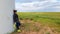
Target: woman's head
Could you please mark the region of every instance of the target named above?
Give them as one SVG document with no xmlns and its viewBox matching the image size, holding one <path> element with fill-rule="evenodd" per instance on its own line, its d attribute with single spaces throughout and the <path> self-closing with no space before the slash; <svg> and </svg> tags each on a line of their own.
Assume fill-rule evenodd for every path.
<svg viewBox="0 0 60 34">
<path fill-rule="evenodd" d="M 13 11 L 16 15 L 17 10 L 13 10 Z"/>
</svg>

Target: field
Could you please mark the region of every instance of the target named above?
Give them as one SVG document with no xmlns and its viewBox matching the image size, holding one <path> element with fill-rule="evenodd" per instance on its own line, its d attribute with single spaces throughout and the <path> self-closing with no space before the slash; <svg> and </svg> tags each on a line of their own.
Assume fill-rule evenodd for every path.
<svg viewBox="0 0 60 34">
<path fill-rule="evenodd" d="M 20 25 L 21 32 L 20 33 L 14 32 L 11 34 L 60 34 L 60 12 L 19 12 L 17 13 L 19 16 L 20 21 L 21 23 L 21 27 Z"/>
</svg>

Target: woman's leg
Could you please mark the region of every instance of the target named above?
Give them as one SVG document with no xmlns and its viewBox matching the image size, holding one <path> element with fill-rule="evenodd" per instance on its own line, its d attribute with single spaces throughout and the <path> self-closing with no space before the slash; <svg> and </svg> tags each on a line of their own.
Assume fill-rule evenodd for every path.
<svg viewBox="0 0 60 34">
<path fill-rule="evenodd" d="M 19 30 L 19 26 L 17 25 L 16 24 L 16 29 Z"/>
</svg>

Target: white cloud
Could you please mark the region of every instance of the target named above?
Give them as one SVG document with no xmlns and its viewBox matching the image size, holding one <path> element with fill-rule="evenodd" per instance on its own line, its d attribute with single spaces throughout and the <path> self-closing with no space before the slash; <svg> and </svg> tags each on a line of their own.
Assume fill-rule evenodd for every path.
<svg viewBox="0 0 60 34">
<path fill-rule="evenodd" d="M 51 9 L 51 7 L 59 9 L 60 7 L 59 3 L 60 5 L 60 2 L 56 1 L 58 0 L 45 0 L 43 1 L 36 1 L 27 3 L 23 3 L 17 2 L 15 5 L 17 10 L 23 11 L 32 10 L 42 10 L 47 9 Z M 56 5 L 56 6 L 55 7 L 55 5 Z M 59 6 L 58 7 L 58 5 L 59 5 Z"/>
<path fill-rule="evenodd" d="M 45 8 L 41 6 L 43 5 L 43 4 L 47 2 L 48 1 L 43 1 L 45 2 L 38 2 L 26 3 L 18 3 L 20 2 L 16 3 L 15 7 L 16 5 L 16 9 L 23 10 L 35 10 Z"/>
<path fill-rule="evenodd" d="M 57 2 L 57 0 L 47 0 L 45 1 L 53 2 Z"/>
</svg>

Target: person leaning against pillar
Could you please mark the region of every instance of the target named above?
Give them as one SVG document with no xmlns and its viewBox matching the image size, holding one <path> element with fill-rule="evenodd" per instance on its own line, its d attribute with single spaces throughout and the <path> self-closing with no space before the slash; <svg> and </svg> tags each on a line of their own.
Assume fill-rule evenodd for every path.
<svg viewBox="0 0 60 34">
<path fill-rule="evenodd" d="M 14 27 L 15 27 L 17 32 L 21 32 L 20 27 L 21 23 L 20 22 L 17 14 L 17 10 L 13 10 L 14 13 L 13 16 Z"/>
</svg>

